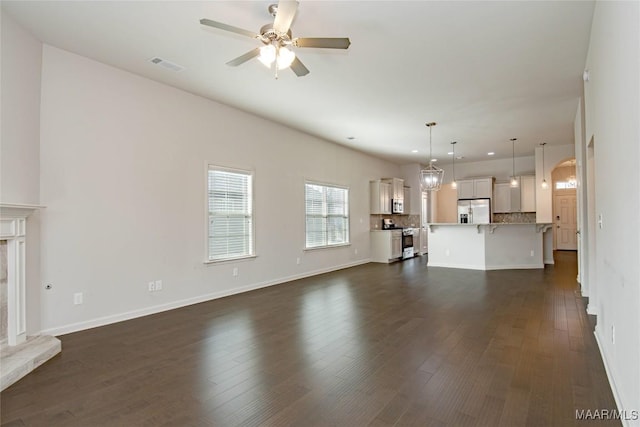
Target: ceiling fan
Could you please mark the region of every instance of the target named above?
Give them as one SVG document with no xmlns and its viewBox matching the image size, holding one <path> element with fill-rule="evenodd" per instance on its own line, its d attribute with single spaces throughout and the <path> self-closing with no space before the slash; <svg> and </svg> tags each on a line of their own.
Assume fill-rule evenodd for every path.
<svg viewBox="0 0 640 427">
<path fill-rule="evenodd" d="M 280 0 L 278 4 L 271 4 L 268 9 L 270 14 L 274 17 L 274 22 L 264 25 L 260 30 L 259 34 L 230 25 L 208 19 L 200 19 L 201 24 L 246 36 L 259 40 L 264 46 L 256 48 L 226 63 L 230 66 L 238 66 L 255 57 L 268 67 L 274 65 L 276 80 L 278 76 L 278 70 L 290 67 L 299 78 L 306 75 L 310 72 L 289 47 L 313 48 L 348 49 L 351 43 L 349 38 L 293 38 L 290 27 L 298 8 L 298 0 Z"/>
</svg>

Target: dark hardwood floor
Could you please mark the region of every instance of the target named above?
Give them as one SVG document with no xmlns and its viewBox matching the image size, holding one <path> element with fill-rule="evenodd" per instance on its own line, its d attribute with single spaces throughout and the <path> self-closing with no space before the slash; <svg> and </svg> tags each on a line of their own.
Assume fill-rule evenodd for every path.
<svg viewBox="0 0 640 427">
<path fill-rule="evenodd" d="M 612 409 L 616 407 L 592 331 L 594 321 L 588 317 L 576 283 L 575 253 L 556 253 L 556 265 L 542 270 L 521 270 L 485 272 L 426 267 L 425 256 L 393 265 L 369 264 L 117 324 L 62 336 L 63 352 L 0 395 L 2 426 L 327 426 L 408 425 L 425 426 L 522 426 L 621 425 L 616 421 L 576 421 L 576 409 Z"/>
</svg>

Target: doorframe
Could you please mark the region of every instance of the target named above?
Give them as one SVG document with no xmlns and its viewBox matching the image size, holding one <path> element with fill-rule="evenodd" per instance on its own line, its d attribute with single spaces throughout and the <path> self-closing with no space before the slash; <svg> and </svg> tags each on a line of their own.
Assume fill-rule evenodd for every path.
<svg viewBox="0 0 640 427">
<path fill-rule="evenodd" d="M 578 203 L 577 192 L 573 189 L 569 190 L 557 190 L 553 192 L 552 208 L 554 224 L 554 236 L 554 250 L 574 250 L 577 252 L 579 248 L 577 239 L 578 221 Z M 576 239 L 576 245 L 575 249 L 558 249 L 559 233 L 556 231 L 559 229 L 559 225 L 557 221 L 557 199 L 564 196 L 569 197 L 573 197 L 574 201 L 575 209 Z"/>
</svg>

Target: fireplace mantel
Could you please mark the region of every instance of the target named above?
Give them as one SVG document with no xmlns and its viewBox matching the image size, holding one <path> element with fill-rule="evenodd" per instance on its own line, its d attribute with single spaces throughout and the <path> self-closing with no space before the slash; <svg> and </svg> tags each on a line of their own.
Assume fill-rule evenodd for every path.
<svg viewBox="0 0 640 427">
<path fill-rule="evenodd" d="M 36 210 L 42 209 L 46 207 L 40 205 L 20 204 L 4 203 L 0 203 L 0 218 L 6 218 L 13 217 L 26 218 L 30 215 Z"/>
</svg>

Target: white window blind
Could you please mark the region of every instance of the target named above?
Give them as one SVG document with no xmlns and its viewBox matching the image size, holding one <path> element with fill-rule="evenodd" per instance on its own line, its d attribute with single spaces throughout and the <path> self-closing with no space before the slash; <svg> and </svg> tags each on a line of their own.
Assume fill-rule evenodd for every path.
<svg viewBox="0 0 640 427">
<path fill-rule="evenodd" d="M 349 220 L 348 189 L 306 182 L 305 187 L 306 225 L 306 248 L 317 248 L 345 244 L 349 243 Z"/>
<path fill-rule="evenodd" d="M 209 166 L 208 175 L 208 209 L 209 213 L 208 240 L 208 260 L 213 261 L 229 259 L 254 255 L 253 206 L 252 184 L 253 176 L 251 172 L 241 171 L 235 171 Z"/>
</svg>

